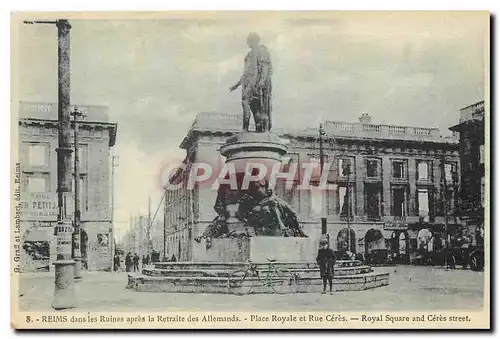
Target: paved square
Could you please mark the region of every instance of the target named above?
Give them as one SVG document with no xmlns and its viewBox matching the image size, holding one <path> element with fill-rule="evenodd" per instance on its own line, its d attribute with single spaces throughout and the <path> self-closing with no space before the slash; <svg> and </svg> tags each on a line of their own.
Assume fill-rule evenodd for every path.
<svg viewBox="0 0 500 339">
<path fill-rule="evenodd" d="M 280 295 L 272 294 L 237 296 L 226 294 L 155 293 L 139 292 L 125 288 L 127 281 L 126 273 L 92 272 L 84 273 L 83 281 L 75 284 L 75 290 L 78 300 L 78 310 L 87 311 L 269 311 L 290 311 L 294 310 L 321 311 L 394 311 L 399 310 L 418 311 L 462 309 L 478 309 L 483 308 L 484 272 L 475 272 L 468 270 L 447 270 L 443 268 L 398 266 L 374 268 L 380 271 L 390 272 L 390 285 L 370 290 L 347 292 L 338 292 L 333 295 L 323 295 L 319 293 L 307 293 L 288 295 Z M 20 290 L 23 295 L 20 299 L 20 309 L 24 311 L 50 311 L 54 290 L 54 281 L 53 272 L 32 274 L 28 273 L 21 274 L 20 283 Z"/>
</svg>

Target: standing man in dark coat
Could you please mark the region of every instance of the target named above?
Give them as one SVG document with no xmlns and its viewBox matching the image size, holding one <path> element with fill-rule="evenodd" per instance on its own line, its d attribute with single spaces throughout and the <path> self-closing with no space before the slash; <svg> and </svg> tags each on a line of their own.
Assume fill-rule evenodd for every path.
<svg viewBox="0 0 500 339">
<path fill-rule="evenodd" d="M 335 255 L 333 251 L 329 246 L 329 243 L 327 239 L 324 238 L 320 240 L 320 246 L 316 260 L 318 265 L 319 265 L 321 278 L 323 279 L 323 290 L 322 294 L 326 294 L 326 285 L 328 280 L 330 290 L 330 294 L 332 294 L 332 290 L 334 271 L 334 266 L 336 259 Z"/>
<path fill-rule="evenodd" d="M 120 266 L 120 259 L 117 253 L 115 253 L 114 258 L 114 270 L 115 272 L 119 270 Z"/>
<path fill-rule="evenodd" d="M 133 258 L 133 262 L 134 272 L 139 271 L 139 261 L 140 259 L 137 253 L 136 252 Z"/>
<path fill-rule="evenodd" d="M 130 252 L 128 252 L 127 256 L 126 254 L 125 262 L 126 272 L 131 272 L 131 268 L 133 264 L 132 260 L 132 256 Z"/>
</svg>

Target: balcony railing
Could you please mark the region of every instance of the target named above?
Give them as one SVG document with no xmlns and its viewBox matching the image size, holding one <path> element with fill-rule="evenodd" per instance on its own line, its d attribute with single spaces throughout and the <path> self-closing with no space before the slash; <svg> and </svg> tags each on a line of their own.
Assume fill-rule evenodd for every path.
<svg viewBox="0 0 500 339">
<path fill-rule="evenodd" d="M 449 142 L 457 141 L 457 138 L 449 138 L 445 140 L 441 135 L 438 128 L 410 127 L 404 126 L 384 125 L 380 125 L 357 123 L 347 123 L 326 121 L 325 126 L 325 131 L 333 137 L 340 136 L 366 138 L 404 140 L 427 141 L 434 141 L 438 142 L 443 141 Z"/>
<path fill-rule="evenodd" d="M 19 118 L 31 118 L 51 120 L 58 120 L 58 103 L 26 102 L 19 102 Z M 73 111 L 75 107 L 84 114 L 84 120 L 100 122 L 108 122 L 109 119 L 106 106 L 92 105 L 71 105 L 71 111 Z"/>
<path fill-rule="evenodd" d="M 481 101 L 476 103 L 460 109 L 460 123 L 470 120 L 476 119 L 480 119 L 484 117 L 484 112 L 485 108 L 484 105 L 484 101 Z"/>
<path fill-rule="evenodd" d="M 442 142 L 458 142 L 458 137 L 442 137 L 438 128 L 413 127 L 405 126 L 383 125 L 360 123 L 353 123 L 333 121 L 325 121 L 324 128 L 327 136 L 336 137 L 368 138 L 381 139 L 406 140 Z M 242 124 L 242 116 L 230 114 L 212 113 L 205 112 L 199 114 L 193 123 L 192 129 L 201 130 L 228 131 L 240 131 Z M 292 129 L 281 129 L 273 128 L 273 132 L 281 134 L 317 136 L 318 129 L 314 128 Z M 251 131 L 254 127 L 250 126 Z"/>
</svg>

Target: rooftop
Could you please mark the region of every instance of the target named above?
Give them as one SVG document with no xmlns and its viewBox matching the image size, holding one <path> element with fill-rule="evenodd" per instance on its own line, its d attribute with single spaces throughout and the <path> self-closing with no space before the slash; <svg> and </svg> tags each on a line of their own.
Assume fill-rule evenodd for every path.
<svg viewBox="0 0 500 339">
<path fill-rule="evenodd" d="M 19 104 L 19 118 L 31 118 L 49 120 L 58 120 L 58 103 L 28 102 L 21 101 Z M 98 122 L 109 122 L 108 110 L 108 106 L 96 105 L 72 105 L 71 112 L 76 108 L 85 115 L 82 120 Z"/>
<path fill-rule="evenodd" d="M 465 122 L 471 120 L 480 120 L 484 119 L 484 111 L 485 113 L 484 101 L 481 101 L 474 104 L 465 107 L 461 109 L 460 110 L 460 123 Z"/>
<path fill-rule="evenodd" d="M 484 101 L 481 101 L 474 104 L 465 107 L 460 110 L 460 118 L 459 123 L 453 126 L 449 127 L 449 130 L 456 132 L 461 132 L 464 128 L 468 129 L 471 126 L 484 124 L 484 120 L 485 110 Z"/>
<path fill-rule="evenodd" d="M 26 102 L 19 102 L 19 117 L 18 115 L 19 124 L 36 125 L 49 125 L 54 127 L 57 126 L 58 116 L 58 103 Z M 109 131 L 110 138 L 109 143 L 110 147 L 114 146 L 116 141 L 117 125 L 118 124 L 109 122 L 109 120 L 106 106 L 92 105 L 72 105 L 71 111 L 77 109 L 84 114 L 81 123 L 81 128 L 103 128 Z M 74 121 L 71 116 L 71 121 Z"/>
<path fill-rule="evenodd" d="M 459 138 L 453 137 L 443 137 L 438 128 L 416 127 L 379 124 L 372 124 L 369 116 L 365 112 L 360 118 L 360 122 L 353 123 L 326 120 L 323 124 L 326 137 L 334 138 L 369 139 L 432 142 L 440 142 L 457 143 Z M 218 132 L 235 133 L 241 131 L 242 121 L 242 115 L 202 112 L 197 115 L 187 135 L 181 144 L 182 149 L 183 148 L 193 132 Z M 314 128 L 308 127 L 300 129 L 284 128 L 273 128 L 272 131 L 281 136 L 314 137 L 318 135 L 318 128 Z"/>
</svg>

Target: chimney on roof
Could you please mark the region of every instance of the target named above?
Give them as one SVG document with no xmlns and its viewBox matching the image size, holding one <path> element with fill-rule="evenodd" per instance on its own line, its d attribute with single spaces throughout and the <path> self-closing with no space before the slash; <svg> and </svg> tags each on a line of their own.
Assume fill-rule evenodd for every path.
<svg viewBox="0 0 500 339">
<path fill-rule="evenodd" d="M 371 116 L 367 113 L 363 113 L 359 118 L 359 122 L 361 123 L 370 124 L 372 119 L 371 120 Z"/>
</svg>

